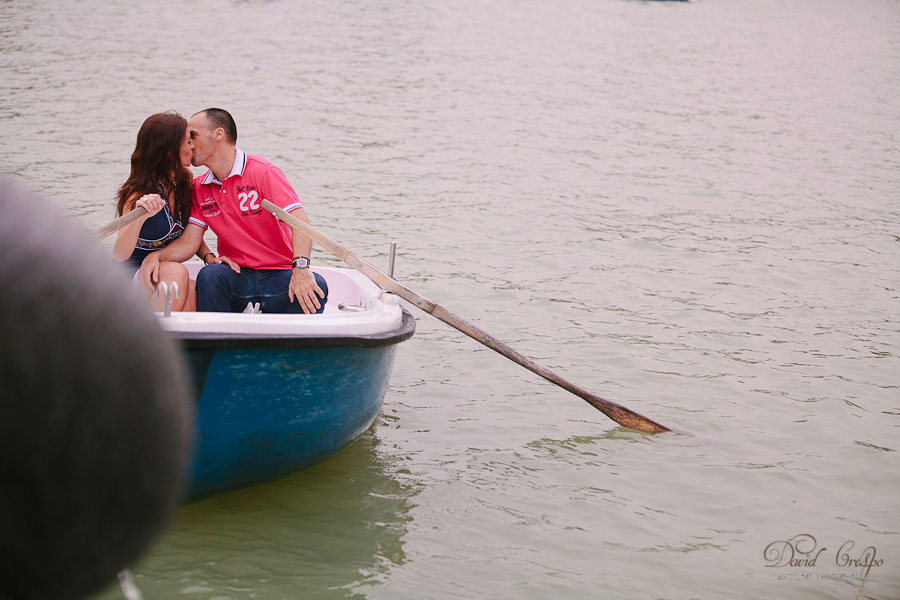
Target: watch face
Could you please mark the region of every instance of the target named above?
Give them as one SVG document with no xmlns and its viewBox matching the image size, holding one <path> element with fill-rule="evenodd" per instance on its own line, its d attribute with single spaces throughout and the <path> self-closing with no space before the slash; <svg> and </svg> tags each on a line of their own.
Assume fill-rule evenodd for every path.
<svg viewBox="0 0 900 600">
<path fill-rule="evenodd" d="M 301 258 L 294 259 L 292 264 L 294 268 L 305 268 L 309 267 L 310 261 L 304 257 L 299 257 Z"/>
</svg>

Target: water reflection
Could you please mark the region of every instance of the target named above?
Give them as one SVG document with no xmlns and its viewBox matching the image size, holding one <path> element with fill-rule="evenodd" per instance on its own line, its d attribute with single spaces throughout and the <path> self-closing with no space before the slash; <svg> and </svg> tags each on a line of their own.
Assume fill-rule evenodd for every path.
<svg viewBox="0 0 900 600">
<path fill-rule="evenodd" d="M 647 435 L 625 427 L 615 427 L 601 434 L 588 436 L 582 435 L 572 436 L 566 439 L 554 439 L 546 437 L 527 443 L 528 447 L 542 454 L 555 457 L 559 457 L 569 454 L 596 456 L 598 452 L 607 450 L 599 444 L 605 440 L 612 440 L 638 442 L 649 439 Z M 674 436 L 663 437 L 668 440 Z"/>
<path fill-rule="evenodd" d="M 220 495 L 182 507 L 173 525 L 144 561 L 133 568 L 137 583 L 146 598 L 209 597 L 220 599 L 317 597 L 322 598 L 361 598 L 360 586 L 372 583 L 392 568 L 406 563 L 403 538 L 407 531 L 415 487 L 394 478 L 397 460 L 378 451 L 377 424 L 354 444 L 326 462 L 277 481 Z M 117 589 L 109 589 L 95 600 L 110 600 L 122 598 Z"/>
</svg>

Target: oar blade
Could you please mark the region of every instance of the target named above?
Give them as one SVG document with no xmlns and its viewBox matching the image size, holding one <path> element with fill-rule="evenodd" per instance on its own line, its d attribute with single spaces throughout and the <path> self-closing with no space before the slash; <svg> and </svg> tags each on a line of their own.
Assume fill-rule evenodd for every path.
<svg viewBox="0 0 900 600">
<path fill-rule="evenodd" d="M 602 412 L 611 419 L 622 426 L 645 433 L 654 434 L 662 433 L 671 431 L 670 429 L 627 408 L 614 402 L 606 400 L 592 394 L 585 396 L 580 396 L 590 404 Z"/>
</svg>

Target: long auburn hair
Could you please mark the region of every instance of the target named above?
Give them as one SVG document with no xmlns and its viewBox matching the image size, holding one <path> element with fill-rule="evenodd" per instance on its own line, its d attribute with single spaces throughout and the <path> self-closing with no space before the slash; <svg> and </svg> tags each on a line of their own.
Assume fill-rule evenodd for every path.
<svg viewBox="0 0 900 600">
<path fill-rule="evenodd" d="M 145 194 L 168 192 L 175 188 L 177 196 L 177 204 L 174 216 L 185 226 L 190 215 L 191 199 L 190 195 L 192 174 L 181 164 L 180 151 L 187 129 L 187 122 L 178 112 L 171 111 L 151 115 L 143 123 L 138 132 L 135 149 L 131 156 L 131 170 L 128 178 L 117 192 L 117 215 L 122 215 L 126 207 L 131 209 L 138 198 Z M 131 196 L 135 197 L 129 202 Z"/>
</svg>

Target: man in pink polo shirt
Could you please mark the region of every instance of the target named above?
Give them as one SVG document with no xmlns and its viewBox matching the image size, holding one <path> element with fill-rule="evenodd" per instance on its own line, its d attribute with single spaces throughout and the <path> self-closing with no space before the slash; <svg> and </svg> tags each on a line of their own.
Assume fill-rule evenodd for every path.
<svg viewBox="0 0 900 600">
<path fill-rule="evenodd" d="M 247 304 L 259 302 L 264 313 L 321 313 L 327 299 L 327 285 L 323 277 L 309 270 L 309 258 L 312 242 L 279 221 L 260 207 L 264 198 L 304 221 L 309 222 L 298 197 L 280 169 L 261 157 L 246 154 L 236 147 L 237 131 L 232 115 L 221 109 L 211 108 L 195 114 L 188 123 L 193 155 L 192 165 L 209 167 L 209 171 L 194 180 L 190 221 L 181 237 L 145 259 L 138 276 L 157 280 L 159 262 L 167 260 L 187 260 L 197 249 L 208 226 L 217 234 L 219 257 L 208 253 L 203 259 L 207 265 L 197 275 L 197 311 L 241 312 Z"/>
</svg>

